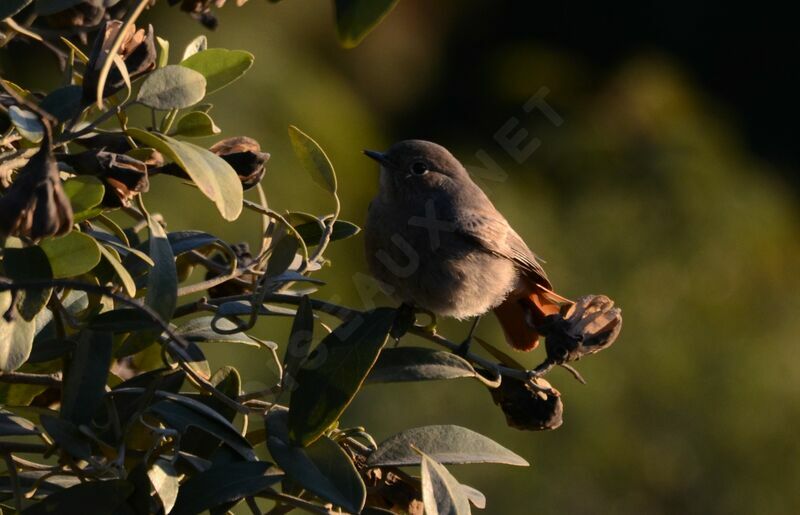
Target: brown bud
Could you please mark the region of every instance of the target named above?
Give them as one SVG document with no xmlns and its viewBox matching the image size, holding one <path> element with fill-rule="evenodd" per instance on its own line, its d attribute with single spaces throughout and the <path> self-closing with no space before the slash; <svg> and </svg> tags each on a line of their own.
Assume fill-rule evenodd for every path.
<svg viewBox="0 0 800 515">
<path fill-rule="evenodd" d="M 598 352 L 612 345 L 616 339 L 622 327 L 621 309 L 614 307 L 614 301 L 603 295 L 589 295 L 580 298 L 563 313 L 551 316 L 549 321 L 538 329 L 546 336 L 545 345 L 549 361 L 556 364 L 560 364 L 577 360 L 586 355 Z"/>
<path fill-rule="evenodd" d="M 133 26 L 129 26 L 124 34 L 118 53 L 126 65 L 129 77 L 133 80 L 155 68 L 157 55 L 152 24 L 146 29 L 137 29 Z M 83 81 L 83 97 L 86 102 L 94 101 L 101 69 L 115 39 L 122 26 L 122 22 L 110 19 L 96 36 L 89 59 Z M 110 70 L 104 87 L 103 96 L 107 97 L 122 89 L 125 85 L 122 75 L 115 65 Z"/>
<path fill-rule="evenodd" d="M 531 384 L 509 377 L 503 377 L 500 387 L 489 389 L 495 404 L 500 406 L 506 417 L 507 424 L 511 427 L 522 430 L 530 430 L 534 431 L 556 429 L 562 424 L 563 406 L 559 392 L 551 387 L 548 382 L 540 378 L 534 379 L 535 383 Z"/>
<path fill-rule="evenodd" d="M 70 231 L 73 221 L 73 214 L 70 202 L 63 190 L 56 161 L 50 146 L 50 130 L 44 121 L 46 130 L 39 151 L 23 166 L 11 187 L 0 199 L 0 238 L 10 235 L 23 236 L 36 240 L 49 236 L 63 235 Z"/>
<path fill-rule="evenodd" d="M 261 152 L 260 144 L 252 138 L 242 136 L 223 139 L 212 146 L 208 149 L 221 157 L 233 167 L 240 179 L 245 190 L 253 187 L 260 182 L 265 172 L 265 165 L 270 157 L 269 153 Z"/>
</svg>

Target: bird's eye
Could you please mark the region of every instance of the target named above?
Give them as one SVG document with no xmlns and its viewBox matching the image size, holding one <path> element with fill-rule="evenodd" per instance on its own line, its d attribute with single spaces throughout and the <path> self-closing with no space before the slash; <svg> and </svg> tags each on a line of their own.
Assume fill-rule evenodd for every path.
<svg viewBox="0 0 800 515">
<path fill-rule="evenodd" d="M 411 173 L 415 175 L 423 175 L 429 171 L 427 163 L 420 161 L 412 163 L 410 169 Z"/>
</svg>

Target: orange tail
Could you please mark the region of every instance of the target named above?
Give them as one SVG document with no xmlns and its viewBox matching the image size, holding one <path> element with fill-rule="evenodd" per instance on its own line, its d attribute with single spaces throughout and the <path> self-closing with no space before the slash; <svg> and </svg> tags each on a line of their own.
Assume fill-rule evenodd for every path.
<svg viewBox="0 0 800 515">
<path fill-rule="evenodd" d="M 539 335 L 535 328 L 542 323 L 548 315 L 557 314 L 563 305 L 572 302 L 540 285 L 534 283 L 530 288 L 518 293 L 514 292 L 499 306 L 493 310 L 503 329 L 508 343 L 518 350 L 527 351 L 534 350 L 538 346 Z"/>
</svg>

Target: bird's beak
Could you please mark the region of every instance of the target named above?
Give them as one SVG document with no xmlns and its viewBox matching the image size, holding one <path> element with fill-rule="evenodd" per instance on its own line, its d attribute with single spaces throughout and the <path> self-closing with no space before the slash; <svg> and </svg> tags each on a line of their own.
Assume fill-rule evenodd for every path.
<svg viewBox="0 0 800 515">
<path fill-rule="evenodd" d="M 367 156 L 381 164 L 388 166 L 389 164 L 387 158 L 385 154 L 377 151 L 369 150 L 364 150 L 363 153 Z"/>
</svg>

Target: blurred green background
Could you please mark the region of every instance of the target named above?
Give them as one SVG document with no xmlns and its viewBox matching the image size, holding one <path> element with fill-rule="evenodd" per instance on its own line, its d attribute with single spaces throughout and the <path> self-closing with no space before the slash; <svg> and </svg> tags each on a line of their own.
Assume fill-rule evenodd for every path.
<svg viewBox="0 0 800 515">
<path fill-rule="evenodd" d="M 490 436 L 533 462 L 530 469 L 483 465 L 454 467 L 455 476 L 487 494 L 487 514 L 544 514 L 800 513 L 800 439 L 800 376 L 798 360 L 800 293 L 796 130 L 790 115 L 796 111 L 796 83 L 781 81 L 797 58 L 783 42 L 781 15 L 746 11 L 722 21 L 711 8 L 678 9 L 544 6 L 523 2 L 401 0 L 397 8 L 356 50 L 337 47 L 330 5 L 322 0 L 294 0 L 274 4 L 253 0 L 244 6 L 219 9 L 220 28 L 210 33 L 176 9 L 161 5 L 143 18 L 172 43 L 173 61 L 192 37 L 206 32 L 211 47 L 243 48 L 256 54 L 255 67 L 240 81 L 213 96 L 215 120 L 226 136 L 249 135 L 273 155 L 263 184 L 272 207 L 321 214 L 332 210 L 330 199 L 312 183 L 291 153 L 285 127 L 296 123 L 327 150 L 339 174 L 344 218 L 360 224 L 377 186 L 375 166 L 359 154 L 362 148 L 384 149 L 394 140 L 415 137 L 434 140 L 450 148 L 469 167 L 481 167 L 475 152 L 483 151 L 497 161 L 505 174 L 480 179 L 493 201 L 546 264 L 557 290 L 570 297 L 605 292 L 623 308 L 625 325 L 612 349 L 577 365 L 589 384 L 580 386 L 565 371 L 555 370 L 549 378 L 564 394 L 564 426 L 550 433 L 529 433 L 511 429 L 483 386 L 471 381 L 366 387 L 346 413 L 343 425 L 364 425 L 379 441 L 404 427 L 453 422 Z M 203 228 L 230 241 L 257 241 L 260 219 L 247 214 L 233 224 L 222 223 L 205 199 L 169 178 L 158 177 L 146 201 L 176 228 Z M 332 266 L 320 273 L 328 283 L 317 296 L 361 308 L 368 301 L 361 235 L 331 247 Z M 529 159 L 517 164 L 496 142 L 493 134 L 512 117 L 542 143 Z M 275 380 L 265 358 L 254 351 L 211 351 L 216 365 L 236 364 L 253 384 Z M 564 123 L 557 127 L 538 111 L 526 114 L 521 106 L 542 87 Z M 272 319 L 259 323 L 261 336 L 285 342 L 286 323 Z M 494 319 L 481 325 L 479 335 L 498 343 L 502 338 Z M 456 341 L 464 337 L 467 325 L 445 322 L 442 331 Z M 517 358 L 533 367 L 542 359 L 542 350 Z M 772 45 L 784 60 L 769 61 Z M 24 73 L 21 63 L 6 63 Z"/>
</svg>

